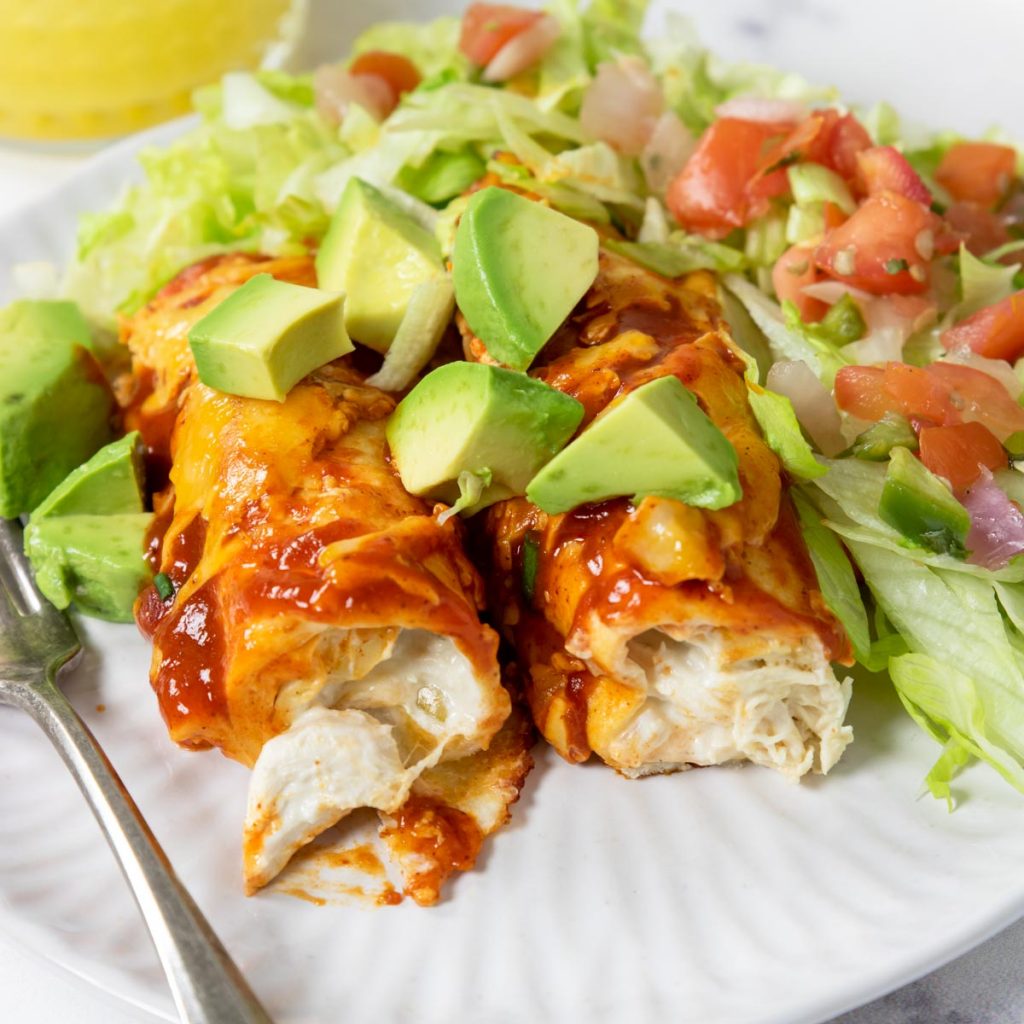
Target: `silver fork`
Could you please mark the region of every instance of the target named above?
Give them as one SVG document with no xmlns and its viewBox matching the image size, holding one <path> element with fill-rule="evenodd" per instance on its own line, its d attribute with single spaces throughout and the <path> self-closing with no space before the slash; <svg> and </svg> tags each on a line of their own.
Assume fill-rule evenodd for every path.
<svg viewBox="0 0 1024 1024">
<path fill-rule="evenodd" d="M 0 519 L 0 701 L 26 710 L 38 722 L 54 744 L 89 803 L 113 851 L 147 925 L 169 983 L 181 1019 L 189 1024 L 272 1024 L 269 1017 L 177 876 L 124 786 L 98 744 L 56 684 L 56 675 L 80 652 L 80 643 L 69 620 L 39 594 L 22 552 L 22 529 L 16 522 Z"/>
</svg>

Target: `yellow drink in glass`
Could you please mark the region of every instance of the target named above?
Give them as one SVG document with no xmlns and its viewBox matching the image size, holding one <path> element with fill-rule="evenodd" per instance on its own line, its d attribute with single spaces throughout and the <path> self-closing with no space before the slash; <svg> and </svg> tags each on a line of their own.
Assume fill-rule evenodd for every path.
<svg viewBox="0 0 1024 1024">
<path fill-rule="evenodd" d="M 285 28 L 285 19 L 294 6 L 292 0 L 0 0 L 0 135 L 10 138 L 35 139 L 101 138 L 122 134 L 173 117 L 187 110 L 191 91 L 231 70 L 257 67 Z"/>
</svg>

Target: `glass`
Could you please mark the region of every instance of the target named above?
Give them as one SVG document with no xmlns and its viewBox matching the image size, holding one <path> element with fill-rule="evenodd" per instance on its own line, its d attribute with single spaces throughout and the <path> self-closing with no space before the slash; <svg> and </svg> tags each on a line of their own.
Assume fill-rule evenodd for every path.
<svg viewBox="0 0 1024 1024">
<path fill-rule="evenodd" d="M 123 134 L 178 115 L 188 110 L 190 93 L 196 87 L 218 79 L 225 71 L 258 67 L 275 48 L 298 31 L 299 5 L 291 0 L 0 0 L 0 135 L 20 139 L 95 139 Z"/>
</svg>

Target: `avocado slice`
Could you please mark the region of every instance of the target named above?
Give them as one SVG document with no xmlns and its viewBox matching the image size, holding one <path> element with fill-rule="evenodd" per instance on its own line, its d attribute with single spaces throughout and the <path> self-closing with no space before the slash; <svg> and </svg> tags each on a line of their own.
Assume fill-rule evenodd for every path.
<svg viewBox="0 0 1024 1024">
<path fill-rule="evenodd" d="M 404 486 L 413 494 L 425 495 L 454 505 L 468 487 L 466 475 L 474 476 L 478 485 L 474 500 L 463 505 L 461 511 L 475 511 L 504 498 L 522 494 L 530 478 L 569 440 L 585 413 L 579 401 L 525 375 L 484 364 L 453 362 L 433 370 L 406 396 L 389 419 L 385 432 Z"/>
<path fill-rule="evenodd" d="M 125 513 L 140 513 L 144 510 L 143 489 L 144 470 L 141 440 L 138 432 L 134 431 L 100 449 L 86 462 L 74 470 L 33 510 L 32 517 L 34 522 L 45 517 L 78 514 L 105 515 Z"/>
<path fill-rule="evenodd" d="M 74 302 L 19 300 L 0 311 L 0 516 L 10 518 L 26 513 L 39 504 L 70 471 L 83 462 L 112 438 L 111 419 L 115 407 L 112 392 L 93 353 L 89 328 Z"/>
<path fill-rule="evenodd" d="M 353 346 L 345 330 L 343 319 L 344 296 L 277 280 L 268 274 L 258 274 L 232 293 L 190 329 L 188 337 L 201 382 L 226 393 L 252 398 L 283 401 L 292 387 L 312 371 L 351 351 Z"/>
<path fill-rule="evenodd" d="M 145 537 L 153 518 L 151 513 L 127 513 L 114 515 L 68 515 L 31 521 L 25 532 L 25 549 L 32 565 L 40 591 L 58 608 L 66 608 L 73 600 L 82 612 L 113 621 L 131 621 L 134 601 L 143 587 L 150 581 L 151 573 L 143 553 Z"/>
<path fill-rule="evenodd" d="M 727 507 L 742 498 L 735 448 L 696 403 L 695 397 L 672 375 L 651 380 L 614 403 L 537 474 L 526 489 L 527 498 L 549 514 L 562 513 L 580 505 L 628 495 L 637 500 L 648 495 L 675 499 L 695 506 L 713 509 Z"/>
<path fill-rule="evenodd" d="M 460 221 L 455 238 L 452 260 L 457 305 L 494 360 L 513 369 L 525 370 L 591 286 L 598 272 L 599 239 L 595 229 L 545 206 L 502 188 L 490 187 L 473 194 Z"/>
<path fill-rule="evenodd" d="M 880 518 L 899 532 L 910 542 L 931 551 L 963 558 L 966 553 L 965 541 L 970 527 L 970 514 L 940 479 L 932 473 L 904 446 L 892 447 L 878 509 Z"/>
<path fill-rule="evenodd" d="M 322 289 L 346 293 L 345 326 L 353 339 L 381 353 L 386 353 L 400 325 L 412 295 L 418 285 L 444 272 L 439 244 L 435 238 L 376 188 L 361 179 L 354 178 L 349 181 L 316 257 L 317 281 Z"/>
<path fill-rule="evenodd" d="M 468 147 L 453 152 L 439 151 L 432 153 L 420 167 L 407 166 L 400 173 L 396 182 L 399 187 L 430 205 L 440 205 L 460 195 L 486 172 L 486 162 L 472 149 Z"/>
</svg>

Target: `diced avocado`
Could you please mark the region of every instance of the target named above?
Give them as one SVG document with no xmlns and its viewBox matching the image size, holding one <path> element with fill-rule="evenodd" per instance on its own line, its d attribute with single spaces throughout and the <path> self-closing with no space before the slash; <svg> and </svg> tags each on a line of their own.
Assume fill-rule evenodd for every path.
<svg viewBox="0 0 1024 1024">
<path fill-rule="evenodd" d="M 646 383 L 611 406 L 539 472 L 526 489 L 528 499 L 550 514 L 565 512 L 577 506 L 619 496 L 633 496 L 635 500 L 650 495 L 675 499 L 694 506 L 716 509 L 731 505 L 742 497 L 736 452 L 731 443 L 699 407 L 693 395 L 672 375 Z"/>
<path fill-rule="evenodd" d="M 142 448 L 139 433 L 134 431 L 100 449 L 86 462 L 71 472 L 43 501 L 32 513 L 33 522 L 45 517 L 78 514 L 105 515 L 142 512 L 144 508 L 143 493 L 143 467 Z"/>
<path fill-rule="evenodd" d="M 82 463 L 113 437 L 110 422 L 114 407 L 113 395 L 93 354 L 89 330 L 78 308 L 71 302 L 20 300 L 0 311 L 0 516 L 10 518 L 29 512 L 74 468 Z"/>
<path fill-rule="evenodd" d="M 346 293 L 345 316 L 346 328 L 353 339 L 381 353 L 386 353 L 400 325 L 413 292 L 421 283 L 444 272 L 439 245 L 434 237 L 378 190 L 361 179 L 353 178 L 348 183 L 315 259 L 318 283 L 322 289 Z"/>
<path fill-rule="evenodd" d="M 473 332 L 479 337 L 494 360 L 513 369 L 525 370 L 594 282 L 598 269 L 599 240 L 595 229 L 554 210 L 502 188 L 490 187 L 473 195 L 458 226 L 452 257 L 456 302 Z"/>
<path fill-rule="evenodd" d="M 888 459 L 893 448 L 902 446 L 915 453 L 919 446 L 918 440 L 909 421 L 897 413 L 887 412 L 882 419 L 875 423 L 857 437 L 850 449 L 850 454 L 862 460 L 880 462 Z"/>
<path fill-rule="evenodd" d="M 534 473 L 562 447 L 578 426 L 585 410 L 577 400 L 525 375 L 484 364 L 453 362 L 430 372 L 401 402 L 387 423 L 387 438 L 404 486 L 413 494 L 426 495 L 453 505 L 460 497 L 459 475 L 474 474 L 485 483 L 471 509 L 475 511 L 504 498 L 522 494 Z"/>
<path fill-rule="evenodd" d="M 131 621 L 134 600 L 150 579 L 150 571 L 142 553 L 146 534 L 153 516 L 146 512 L 113 515 L 70 515 L 31 521 L 25 532 L 25 549 L 33 567 L 40 591 L 58 608 L 66 608 L 73 600 L 83 613 L 115 621 Z"/>
<path fill-rule="evenodd" d="M 486 162 L 469 147 L 454 152 L 436 151 L 419 167 L 406 166 L 397 179 L 398 187 L 431 205 L 438 205 L 460 195 L 486 172 Z"/>
<path fill-rule="evenodd" d="M 253 398 L 283 401 L 291 388 L 309 373 L 351 351 L 353 347 L 344 327 L 344 296 L 277 280 L 268 274 L 255 275 L 193 326 L 188 337 L 201 382 L 226 393 Z"/>
<path fill-rule="evenodd" d="M 878 508 L 880 518 L 902 534 L 909 541 L 934 552 L 964 557 L 966 537 L 970 527 L 969 513 L 940 479 L 929 471 L 906 447 L 893 447 Z"/>
</svg>

